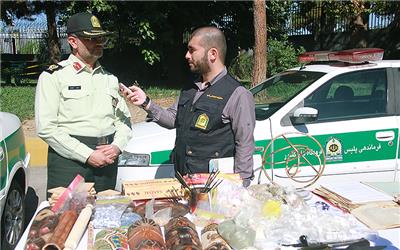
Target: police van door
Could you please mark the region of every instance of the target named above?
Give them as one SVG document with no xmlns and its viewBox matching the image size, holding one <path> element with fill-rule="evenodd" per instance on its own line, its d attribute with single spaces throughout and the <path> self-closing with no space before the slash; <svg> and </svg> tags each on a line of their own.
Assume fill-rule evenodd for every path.
<svg viewBox="0 0 400 250">
<path fill-rule="evenodd" d="M 7 183 L 8 174 L 7 165 L 8 167 L 7 154 L 6 146 L 3 134 L 3 131 L 0 131 L 0 165 L 1 169 L 0 172 L 1 176 L 0 181 L 0 188 L 1 186 L 0 196 L 1 204 L 3 204 L 3 199 L 5 199 L 5 187 Z"/>
<path fill-rule="evenodd" d="M 396 115 L 394 95 L 392 90 L 394 86 L 393 76 L 393 68 L 376 68 L 344 73 L 333 77 L 310 94 L 306 96 L 286 114 L 281 114 L 280 119 L 272 118 L 272 131 L 273 137 L 278 137 L 274 146 L 275 151 L 286 148 L 279 153 L 274 155 L 276 163 L 283 163 L 277 168 L 286 168 L 285 174 L 301 176 L 313 175 L 319 168 L 311 168 L 306 165 L 322 165 L 321 159 L 325 157 L 326 163 L 323 171 L 324 175 L 338 175 L 360 173 L 373 173 L 374 178 L 378 179 L 380 175 L 385 177 L 392 176 L 398 156 L 398 119 Z M 296 124 L 292 118 L 294 113 L 300 107 L 308 107 L 318 110 L 318 117 L 310 123 Z M 282 171 L 276 174 L 282 175 Z M 283 134 L 286 138 L 279 136 Z"/>
</svg>

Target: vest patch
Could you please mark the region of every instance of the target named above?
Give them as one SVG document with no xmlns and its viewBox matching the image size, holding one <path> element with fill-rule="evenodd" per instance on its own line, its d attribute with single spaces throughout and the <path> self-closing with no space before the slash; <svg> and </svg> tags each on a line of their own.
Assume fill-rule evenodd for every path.
<svg viewBox="0 0 400 250">
<path fill-rule="evenodd" d="M 212 94 L 207 94 L 207 97 L 214 99 L 223 100 L 223 97 L 219 96 L 211 95 Z"/>
<path fill-rule="evenodd" d="M 203 113 L 204 114 L 199 115 L 196 121 L 195 126 L 196 127 L 204 130 L 205 128 L 206 130 L 209 120 L 209 116 L 208 118 L 207 114 Z"/>
</svg>

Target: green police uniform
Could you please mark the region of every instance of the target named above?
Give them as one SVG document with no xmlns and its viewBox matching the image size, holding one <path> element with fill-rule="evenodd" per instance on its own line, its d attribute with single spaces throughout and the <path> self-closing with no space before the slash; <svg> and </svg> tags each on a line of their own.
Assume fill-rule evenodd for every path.
<svg viewBox="0 0 400 250">
<path fill-rule="evenodd" d="M 81 174 L 87 182 L 95 182 L 95 187 L 98 192 L 115 186 L 117 165 L 109 165 L 102 168 L 94 168 L 85 163 L 96 147 L 96 138 L 105 136 L 110 140 L 107 144 L 115 144 L 122 151 L 131 137 L 130 120 L 130 113 L 124 99 L 119 93 L 118 79 L 106 70 L 97 62 L 92 70 L 71 53 L 68 59 L 50 67 L 40 75 L 36 91 L 35 106 L 35 113 L 37 133 L 49 146 L 48 171 L 48 189 L 59 186 L 67 186 L 77 174 Z"/>
</svg>

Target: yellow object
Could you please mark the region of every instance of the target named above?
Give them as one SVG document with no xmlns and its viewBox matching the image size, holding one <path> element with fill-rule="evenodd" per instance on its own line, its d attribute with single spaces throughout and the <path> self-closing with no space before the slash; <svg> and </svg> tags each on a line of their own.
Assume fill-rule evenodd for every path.
<svg viewBox="0 0 400 250">
<path fill-rule="evenodd" d="M 26 147 L 26 151 L 30 153 L 31 157 L 30 162 L 30 167 L 43 167 L 47 166 L 48 146 L 43 140 L 37 137 L 26 137 L 25 141 Z"/>
<path fill-rule="evenodd" d="M 281 214 L 281 204 L 279 201 L 273 200 L 269 200 L 265 202 L 262 207 L 262 214 L 264 217 L 273 218 L 279 217 Z"/>
</svg>

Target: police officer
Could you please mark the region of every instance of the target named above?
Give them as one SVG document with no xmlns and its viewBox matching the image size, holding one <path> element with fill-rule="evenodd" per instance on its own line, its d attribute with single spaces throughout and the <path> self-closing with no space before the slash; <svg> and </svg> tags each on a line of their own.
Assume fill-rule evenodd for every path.
<svg viewBox="0 0 400 250">
<path fill-rule="evenodd" d="M 35 115 L 37 134 L 49 145 L 48 152 L 48 173 L 47 190 L 59 186 L 67 187 L 74 178 L 79 174 L 84 177 L 86 182 L 94 182 L 96 191 L 101 191 L 115 188 L 117 171 L 117 158 L 131 136 L 130 113 L 123 97 L 119 95 L 118 79 L 102 67 L 98 61 L 103 53 L 103 47 L 110 33 L 103 30 L 97 17 L 87 12 L 83 12 L 73 15 L 68 21 L 67 26 L 68 42 L 71 48 L 72 52 L 68 59 L 51 66 L 40 75 L 36 89 L 35 104 Z"/>
<path fill-rule="evenodd" d="M 176 140 L 173 155 L 175 170 L 183 174 L 209 172 L 209 160 L 215 158 L 221 158 L 234 156 L 234 162 L 235 172 L 240 174 L 244 186 L 248 186 L 253 176 L 253 160 L 252 156 L 255 147 L 253 133 L 255 125 L 255 107 L 253 95 L 228 73 L 224 64 L 226 53 L 226 41 L 223 32 L 217 28 L 209 26 L 196 29 L 192 34 L 188 46 L 188 50 L 185 57 L 192 72 L 200 75 L 198 81 L 182 90 L 179 99 L 169 109 L 164 109 L 152 102 L 141 89 L 135 86 L 130 87 L 133 92 L 123 91 L 129 101 L 136 105 L 141 105 L 150 115 L 154 121 L 167 128 L 176 128 Z"/>
</svg>

